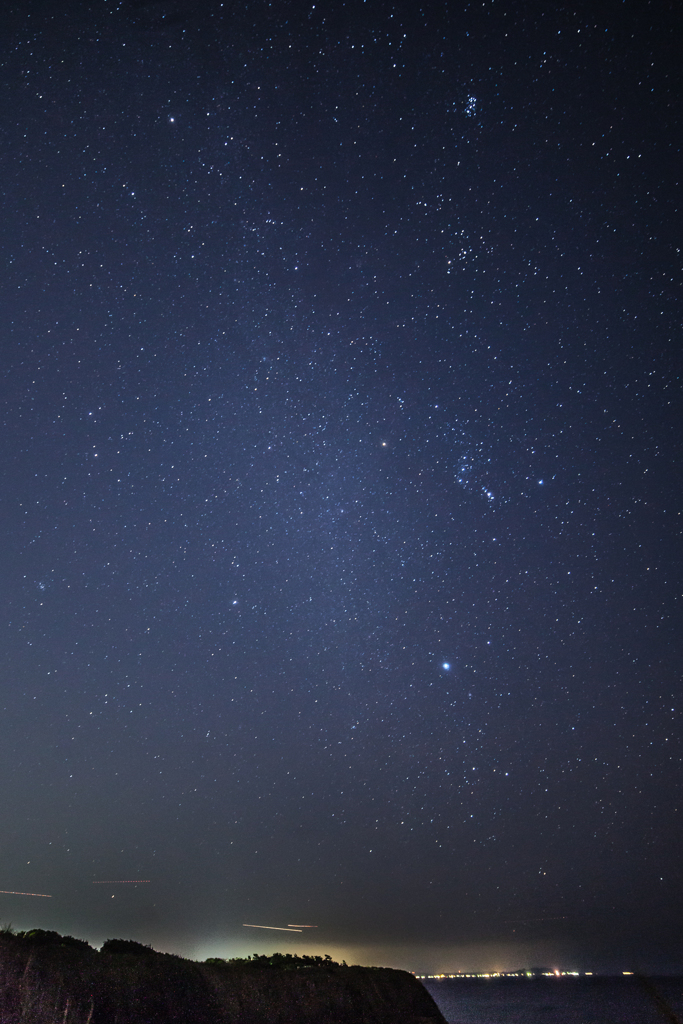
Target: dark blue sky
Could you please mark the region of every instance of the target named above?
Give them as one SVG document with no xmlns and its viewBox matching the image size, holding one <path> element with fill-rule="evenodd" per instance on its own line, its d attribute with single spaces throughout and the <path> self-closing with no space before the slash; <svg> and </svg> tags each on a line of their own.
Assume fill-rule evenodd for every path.
<svg viewBox="0 0 683 1024">
<path fill-rule="evenodd" d="M 600 5 L 322 3 L 50 2 L 10 9 L 2 47 L 2 348 L 0 737 L 2 889 L 49 893 L 51 900 L 2 895 L 0 918 L 92 938 L 131 937 L 185 952 L 293 948 L 430 970 L 563 958 L 563 966 L 671 968 L 680 954 L 681 391 L 680 386 L 680 33 L 673 3 Z M 317 923 L 316 938 L 257 939 L 241 925 L 304 922 Z M 94 880 L 140 879 L 139 887 L 93 886 Z"/>
</svg>

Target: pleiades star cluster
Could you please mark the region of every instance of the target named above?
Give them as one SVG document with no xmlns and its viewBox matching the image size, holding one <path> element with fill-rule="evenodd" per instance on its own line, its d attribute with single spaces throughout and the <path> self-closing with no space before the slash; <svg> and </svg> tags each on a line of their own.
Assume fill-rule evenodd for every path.
<svg viewBox="0 0 683 1024">
<path fill-rule="evenodd" d="M 561 966 L 670 968 L 681 952 L 681 418 L 680 22 L 674 3 L 390 2 L 186 2 L 182 0 L 37 0 L 8 8 L 2 37 L 2 201 L 1 354 L 0 889 L 46 896 L 0 895 L 0 919 L 100 940 L 117 935 L 184 952 L 278 948 L 353 956 L 427 971 L 511 969 L 564 956 Z M 319 926 L 298 936 L 243 931 L 243 923 L 284 928 L 292 920 Z"/>
</svg>

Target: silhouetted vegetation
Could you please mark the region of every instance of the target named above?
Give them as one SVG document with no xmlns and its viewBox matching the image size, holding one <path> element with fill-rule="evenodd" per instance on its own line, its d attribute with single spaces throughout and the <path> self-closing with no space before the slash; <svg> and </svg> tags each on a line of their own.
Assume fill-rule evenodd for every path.
<svg viewBox="0 0 683 1024">
<path fill-rule="evenodd" d="M 254 954 L 245 958 L 233 958 L 229 959 L 215 958 L 208 958 L 204 963 L 224 963 L 234 965 L 248 965 L 256 967 L 270 967 L 287 970 L 312 967 L 347 967 L 345 960 L 340 963 L 333 960 L 328 953 L 323 956 L 315 955 L 301 955 L 276 952 L 268 955 Z"/>
<path fill-rule="evenodd" d="M 133 940 L 114 939 L 110 939 L 105 941 L 100 951 L 103 953 L 127 953 L 135 955 L 139 955 L 156 954 L 151 945 L 144 945 Z"/>
<path fill-rule="evenodd" d="M 39 929 L 33 929 L 28 931 L 9 932 L 19 938 L 36 946 L 47 945 L 71 946 L 75 947 L 93 949 L 87 941 L 75 938 L 71 936 L 64 936 L 54 931 Z"/>
<path fill-rule="evenodd" d="M 339 964 L 330 957 L 277 953 L 224 960 L 214 957 L 201 964 L 170 954 L 160 953 L 137 941 L 118 939 L 107 940 L 99 952 L 83 940 L 40 929 L 14 933 L 9 926 L 0 930 L 0 1023 L 5 1024 L 445 1024 L 431 996 L 411 974 L 384 968 L 369 968 Z"/>
</svg>

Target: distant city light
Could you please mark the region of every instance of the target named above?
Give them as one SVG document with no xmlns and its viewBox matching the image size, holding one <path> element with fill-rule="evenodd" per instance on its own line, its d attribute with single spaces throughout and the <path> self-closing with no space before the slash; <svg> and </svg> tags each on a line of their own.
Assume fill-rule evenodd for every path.
<svg viewBox="0 0 683 1024">
<path fill-rule="evenodd" d="M 496 978 L 514 978 L 527 979 L 539 976 L 539 972 L 524 969 L 510 972 L 496 971 L 471 973 L 463 972 L 433 975 L 415 974 L 414 976 L 420 979 L 431 980 L 481 978 L 485 979 Z M 548 971 L 541 971 L 540 976 L 553 978 L 560 977 L 581 977 L 581 971 L 554 970 Z M 585 972 L 585 976 L 593 976 L 594 972 Z M 623 971 L 626 976 L 634 972 Z"/>
</svg>

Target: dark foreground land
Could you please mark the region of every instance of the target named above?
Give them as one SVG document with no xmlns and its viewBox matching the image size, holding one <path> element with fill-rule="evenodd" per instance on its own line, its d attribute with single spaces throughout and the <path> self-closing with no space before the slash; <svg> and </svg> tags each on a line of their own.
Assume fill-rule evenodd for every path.
<svg viewBox="0 0 683 1024">
<path fill-rule="evenodd" d="M 444 1024 L 444 1019 L 427 990 L 410 973 L 384 968 L 351 967 L 322 963 L 305 963 L 295 958 L 233 962 L 211 961 L 199 963 L 155 951 L 136 943 L 112 940 L 97 951 L 83 941 L 37 930 L 22 934 L 0 933 L 0 1024 Z"/>
</svg>

